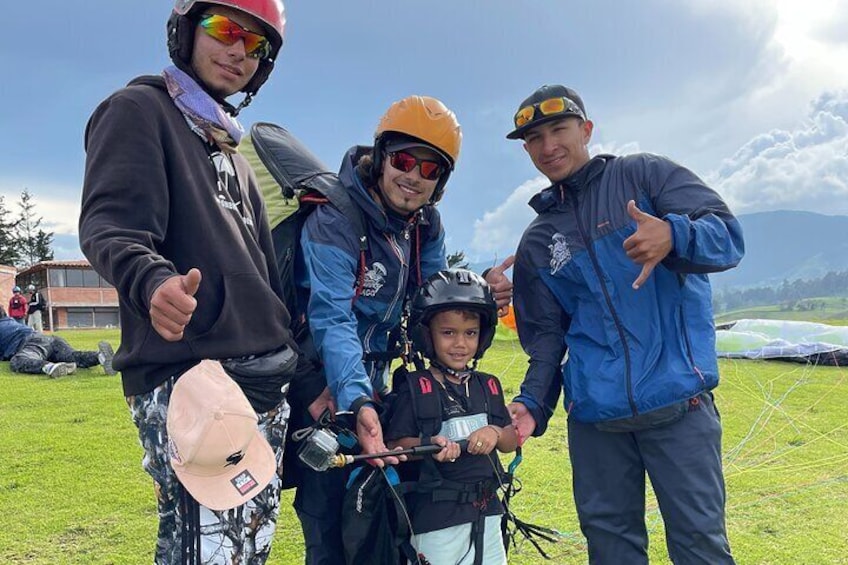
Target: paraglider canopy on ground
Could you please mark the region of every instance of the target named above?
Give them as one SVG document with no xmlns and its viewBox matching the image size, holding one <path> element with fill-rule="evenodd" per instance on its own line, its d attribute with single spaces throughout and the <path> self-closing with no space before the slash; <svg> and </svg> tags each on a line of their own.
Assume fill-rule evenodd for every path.
<svg viewBox="0 0 848 565">
<path fill-rule="evenodd" d="M 718 326 L 716 334 L 716 351 L 718 357 L 733 358 L 782 360 L 823 365 L 848 366 L 848 327 L 834 326 L 819 323 L 781 320 L 744 319 L 731 323 Z"/>
</svg>

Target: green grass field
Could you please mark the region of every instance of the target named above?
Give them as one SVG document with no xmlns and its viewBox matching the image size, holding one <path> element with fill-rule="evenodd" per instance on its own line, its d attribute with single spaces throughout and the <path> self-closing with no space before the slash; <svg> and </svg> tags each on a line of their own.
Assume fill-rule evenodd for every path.
<svg viewBox="0 0 848 565">
<path fill-rule="evenodd" d="M 121 392 L 119 377 L 106 377 L 99 368 L 79 371 L 78 375 L 55 380 L 39 376 L 11 374 L 5 362 L 0 369 L 0 564 L 138 564 L 151 562 L 156 523 L 151 480 L 140 468 L 141 450 Z M 732 548 L 739 564 L 848 564 L 848 435 L 848 370 L 774 362 L 721 361 L 722 383 L 716 393 L 724 424 L 724 447 L 728 496 L 727 517 Z M 559 411 L 545 438 L 532 440 L 525 446 L 524 462 L 518 469 L 525 489 L 515 499 L 514 511 L 524 520 L 556 528 L 563 534 L 561 543 L 548 547 L 554 564 L 586 563 L 584 542 L 578 528 L 570 492 L 570 477 L 563 412 Z M 508 397 L 516 391 L 527 362 L 516 341 L 500 335 L 484 362 L 484 369 L 502 375 Z M 290 505 L 292 492 L 285 492 L 271 564 L 302 563 L 302 544 L 299 526 Z M 662 522 L 653 494 L 648 497 L 651 563 L 666 564 Z M 61 334 L 78 348 L 94 349 L 98 340 L 106 338 L 117 346 L 118 331 L 80 331 Z M 527 543 L 510 553 L 511 563 L 526 564 L 545 563 Z"/>
</svg>

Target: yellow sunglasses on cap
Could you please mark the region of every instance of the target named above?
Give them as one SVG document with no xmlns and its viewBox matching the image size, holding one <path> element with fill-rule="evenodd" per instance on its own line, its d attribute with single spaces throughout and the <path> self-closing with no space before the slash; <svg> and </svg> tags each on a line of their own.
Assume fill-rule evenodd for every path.
<svg viewBox="0 0 848 565">
<path fill-rule="evenodd" d="M 566 97 L 557 97 L 548 99 L 522 108 L 514 115 L 514 123 L 516 128 L 522 127 L 534 120 L 537 110 L 543 117 L 559 114 L 566 114 L 575 115 L 584 120 L 586 119 L 585 115 L 581 108 L 573 101 Z"/>
</svg>

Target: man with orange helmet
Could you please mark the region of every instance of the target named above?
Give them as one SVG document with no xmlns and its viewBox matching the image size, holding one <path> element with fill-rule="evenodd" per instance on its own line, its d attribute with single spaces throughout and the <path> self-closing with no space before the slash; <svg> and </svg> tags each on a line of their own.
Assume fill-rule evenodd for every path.
<svg viewBox="0 0 848 565">
<path fill-rule="evenodd" d="M 279 508 L 279 467 L 268 483 L 244 477 L 223 481 L 200 505 L 187 480 L 181 485 L 171 464 L 180 464 L 166 424 L 171 393 L 178 378 L 204 359 L 244 361 L 279 357 L 265 353 L 294 349 L 264 206 L 254 173 L 237 148 L 244 131 L 235 118 L 267 80 L 284 40 L 285 14 L 281 0 L 177 0 L 167 24 L 167 44 L 173 64 L 157 76 L 139 77 L 104 101 L 93 113 L 86 130 L 87 161 L 80 222 L 81 247 L 97 272 L 116 287 L 120 297 L 122 340 L 113 365 L 122 372 L 123 387 L 144 451 L 143 467 L 155 480 L 160 529 L 154 559 L 155 563 L 264 563 L 269 554 Z M 231 375 L 257 412 L 257 442 L 268 441 L 280 462 L 289 411 L 284 397 L 290 375 L 281 362 L 259 376 Z M 237 467 L 245 454 L 236 450 L 220 465 Z M 236 108 L 226 100 L 240 91 L 246 95 Z"/>
<path fill-rule="evenodd" d="M 462 133 L 455 115 L 439 100 L 425 96 L 410 96 L 392 104 L 377 125 L 373 147 L 354 146 L 344 156 L 339 176 L 367 226 L 368 249 L 364 257 L 352 221 L 332 205 L 318 206 L 306 220 L 301 237 L 302 262 L 296 264 L 295 276 L 299 293 L 308 299 L 307 317 L 314 347 L 301 347 L 313 370 L 298 378 L 292 388 L 292 429 L 312 424 L 327 407 L 355 413 L 357 437 L 364 453 L 386 451 L 379 418 L 380 396 L 387 391 L 390 361 L 400 355 L 396 338 L 406 297 L 431 275 L 446 267 L 444 232 L 436 205 L 444 193 L 445 185 L 459 157 Z M 317 472 L 297 461 L 298 469 L 285 468 L 296 475 L 298 488 L 294 505 L 301 521 L 306 544 L 306 564 L 313 565 L 343 564 L 341 529 L 341 505 L 345 486 L 343 469 Z M 512 285 L 503 274 L 511 260 L 487 275 L 503 307 L 508 303 Z M 383 460 L 374 460 L 374 465 L 385 465 Z"/>
</svg>

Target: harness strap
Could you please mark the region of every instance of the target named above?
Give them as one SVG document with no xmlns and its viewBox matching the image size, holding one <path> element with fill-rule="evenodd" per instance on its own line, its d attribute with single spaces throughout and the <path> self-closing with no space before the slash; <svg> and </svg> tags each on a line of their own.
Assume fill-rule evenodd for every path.
<svg viewBox="0 0 848 565">
<path fill-rule="evenodd" d="M 400 357 L 400 348 L 395 348 L 391 350 L 383 352 L 370 352 L 364 353 L 363 358 L 364 362 L 389 362 Z"/>
<path fill-rule="evenodd" d="M 485 534 L 485 517 L 481 511 L 476 519 L 471 526 L 470 545 L 473 545 L 474 549 L 474 558 L 473 565 L 482 565 L 483 561 L 484 536 Z"/>
</svg>

